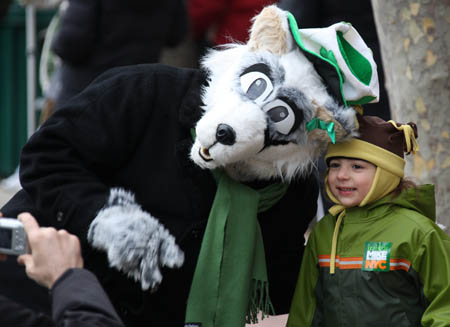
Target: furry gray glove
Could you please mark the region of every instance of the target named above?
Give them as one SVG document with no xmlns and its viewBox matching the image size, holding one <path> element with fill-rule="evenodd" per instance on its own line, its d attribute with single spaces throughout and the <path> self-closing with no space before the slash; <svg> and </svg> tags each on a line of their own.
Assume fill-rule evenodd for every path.
<svg viewBox="0 0 450 327">
<path fill-rule="evenodd" d="M 162 280 L 161 267 L 165 266 L 170 268 L 179 267 L 184 263 L 184 254 L 175 242 L 175 239 L 159 221 L 143 210 L 136 202 L 133 194 L 122 189 L 111 189 L 110 196 L 105 206 L 98 214 L 90 225 L 88 233 L 88 240 L 93 247 L 106 252 L 110 266 L 116 268 L 131 277 L 140 282 L 143 290 L 156 289 Z"/>
</svg>

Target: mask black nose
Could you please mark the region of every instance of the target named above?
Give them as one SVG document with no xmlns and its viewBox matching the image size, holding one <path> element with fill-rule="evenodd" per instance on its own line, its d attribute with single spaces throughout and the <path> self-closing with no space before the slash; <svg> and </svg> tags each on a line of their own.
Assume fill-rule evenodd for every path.
<svg viewBox="0 0 450 327">
<path fill-rule="evenodd" d="M 216 131 L 216 138 L 219 143 L 226 145 L 232 145 L 234 144 L 236 139 L 236 135 L 234 129 L 230 126 L 226 124 L 219 124 Z"/>
</svg>

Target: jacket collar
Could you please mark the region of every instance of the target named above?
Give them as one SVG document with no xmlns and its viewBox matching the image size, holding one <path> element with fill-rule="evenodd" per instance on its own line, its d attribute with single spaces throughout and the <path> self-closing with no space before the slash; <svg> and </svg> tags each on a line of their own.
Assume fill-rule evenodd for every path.
<svg viewBox="0 0 450 327">
<path fill-rule="evenodd" d="M 206 72 L 202 70 L 197 70 L 194 75 L 193 80 L 190 87 L 185 96 L 180 108 L 179 115 L 179 120 L 181 124 L 185 127 L 190 129 L 195 126 L 196 122 L 201 118 L 203 112 L 202 108 L 203 104 L 201 97 L 202 92 L 204 87 L 206 87 L 208 83 L 207 76 Z"/>
</svg>

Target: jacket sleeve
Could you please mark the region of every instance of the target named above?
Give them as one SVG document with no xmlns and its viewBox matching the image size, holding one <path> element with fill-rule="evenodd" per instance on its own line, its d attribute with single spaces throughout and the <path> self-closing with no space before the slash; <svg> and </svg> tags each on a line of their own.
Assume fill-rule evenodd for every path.
<svg viewBox="0 0 450 327">
<path fill-rule="evenodd" d="M 427 233 L 423 239 L 414 259 L 412 265 L 417 271 L 423 283 L 423 290 L 429 304 L 422 317 L 422 326 L 427 327 L 441 327 L 450 325 L 450 239 L 439 227 L 435 226 L 435 228 Z"/>
<path fill-rule="evenodd" d="M 188 11 L 190 18 L 190 22 L 192 27 L 194 38 L 198 39 L 202 37 L 206 34 L 208 30 L 227 10 L 228 2 L 223 0 L 217 0 L 213 1 L 205 0 L 189 0 L 188 3 Z"/>
<path fill-rule="evenodd" d="M 140 143 L 145 130 L 150 127 L 150 121 L 154 99 L 153 84 L 154 70 L 145 70 L 136 74 L 143 67 L 136 67 L 132 69 L 115 69 L 106 73 L 81 94 L 52 115 L 34 134 L 25 145 L 22 152 L 20 174 L 22 186 L 33 202 L 41 216 L 38 219 L 40 224 L 53 226 L 59 229 L 63 227 L 79 237 L 83 245 L 85 245 L 87 231 L 91 222 L 106 202 L 110 192 L 112 178 L 118 174 L 120 170 L 128 164 Z M 158 82 L 165 88 L 164 82 Z M 144 77 L 146 85 L 142 86 Z"/>
<path fill-rule="evenodd" d="M 56 327 L 56 323 L 52 319 L 51 317 L 39 312 L 34 311 L 23 305 L 15 302 L 8 298 L 0 294 L 0 325 L 3 326 L 26 327 L 32 326 L 35 327 Z"/>
<path fill-rule="evenodd" d="M 178 45 L 186 38 L 188 27 L 188 22 L 187 11 L 185 1 L 176 0 L 172 6 L 171 20 L 170 23 L 167 37 L 165 45 L 169 47 L 174 47 Z"/>
<path fill-rule="evenodd" d="M 92 273 L 84 269 L 70 269 L 61 276 L 57 281 L 52 289 L 53 315 L 54 320 L 58 326 L 75 327 L 123 327 L 125 326 L 119 317 L 97 279 Z"/>
<path fill-rule="evenodd" d="M 323 14 L 324 8 L 320 8 L 325 5 L 322 1 L 309 1 L 287 0 L 280 0 L 277 2 L 277 6 L 282 9 L 291 12 L 295 18 L 302 28 L 310 28 L 322 26 L 321 23 L 321 19 L 323 18 Z"/>
<path fill-rule="evenodd" d="M 57 32 L 51 46 L 53 51 L 66 62 L 75 65 L 84 62 L 91 52 L 95 44 L 98 33 L 97 30 L 97 24 L 99 13 L 99 0 L 93 0 L 87 1 L 85 0 L 69 0 L 67 8 L 62 10 Z"/>
<path fill-rule="evenodd" d="M 317 257 L 315 250 L 315 237 L 313 232 L 309 238 L 304 254 L 298 280 L 292 301 L 287 324 L 288 327 L 306 327 L 312 326 L 313 320 L 318 318 L 320 312 L 316 312 L 320 307 L 318 300 L 315 295 L 315 289 L 318 281 L 319 271 Z"/>
</svg>

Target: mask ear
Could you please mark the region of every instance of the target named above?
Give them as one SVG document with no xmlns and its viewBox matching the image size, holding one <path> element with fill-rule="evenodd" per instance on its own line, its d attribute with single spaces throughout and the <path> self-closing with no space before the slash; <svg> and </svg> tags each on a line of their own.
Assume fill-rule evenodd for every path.
<svg viewBox="0 0 450 327">
<path fill-rule="evenodd" d="M 340 107 L 334 104 L 328 109 L 323 106 L 319 106 L 315 103 L 312 103 L 316 109 L 316 113 L 313 119 L 306 125 L 309 132 L 308 136 L 310 140 L 314 141 L 320 144 L 325 145 L 331 142 L 334 143 L 341 141 L 348 137 L 356 135 L 357 131 L 357 122 L 354 109 L 352 108 L 348 108 Z"/>
<path fill-rule="evenodd" d="M 248 42 L 249 49 L 254 52 L 256 51 L 265 50 L 277 55 L 282 55 L 288 52 L 292 47 L 293 41 L 289 29 L 287 18 L 287 12 L 280 9 L 273 5 L 264 8 L 258 15 L 254 17 L 254 21 L 251 29 L 250 38 Z"/>
</svg>

